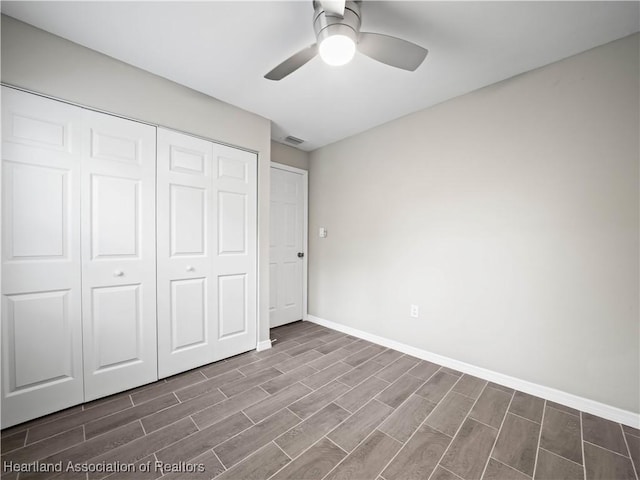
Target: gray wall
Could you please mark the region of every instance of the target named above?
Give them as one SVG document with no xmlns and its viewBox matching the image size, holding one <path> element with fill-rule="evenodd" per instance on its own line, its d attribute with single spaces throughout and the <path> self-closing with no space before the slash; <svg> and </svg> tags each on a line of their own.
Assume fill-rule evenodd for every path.
<svg viewBox="0 0 640 480">
<path fill-rule="evenodd" d="M 639 35 L 635 35 L 424 110 L 310 153 L 310 195 L 309 314 L 451 358 L 633 412 L 640 412 L 639 309 Z M 420 305 L 420 319 L 409 318 L 409 304 Z M 328 228 L 328 237 L 320 240 L 316 233 L 319 226 Z"/>
<path fill-rule="evenodd" d="M 3 15 L 1 27 L 1 82 L 105 111 L 191 133 L 258 152 L 259 240 L 259 264 L 258 268 L 259 296 L 259 341 L 269 340 L 268 288 L 270 157 L 270 121 L 266 119 L 141 70 Z"/>
<path fill-rule="evenodd" d="M 279 163 L 309 171 L 309 153 L 287 145 L 272 141 L 271 144 L 271 161 Z"/>
</svg>

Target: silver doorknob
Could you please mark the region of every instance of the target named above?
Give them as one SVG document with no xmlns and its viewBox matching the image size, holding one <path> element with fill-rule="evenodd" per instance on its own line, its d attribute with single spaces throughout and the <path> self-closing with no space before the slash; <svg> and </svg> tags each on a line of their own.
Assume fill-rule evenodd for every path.
<svg viewBox="0 0 640 480">
<path fill-rule="evenodd" d="M 297 254 L 298 258 L 302 258 L 304 257 L 304 253 L 302 252 L 298 252 Z"/>
<path fill-rule="evenodd" d="M 120 277 L 124 276 L 124 272 L 120 270 L 115 270 L 117 271 L 114 271 L 113 275 L 116 277 Z"/>
<path fill-rule="evenodd" d="M 186 271 L 188 272 L 192 272 L 195 271 L 195 267 L 189 265 L 189 266 L 186 267 Z"/>
</svg>

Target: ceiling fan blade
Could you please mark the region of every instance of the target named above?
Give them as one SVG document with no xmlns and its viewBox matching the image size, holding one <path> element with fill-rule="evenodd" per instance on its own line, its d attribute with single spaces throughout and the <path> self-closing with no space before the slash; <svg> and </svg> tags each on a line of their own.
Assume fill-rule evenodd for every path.
<svg viewBox="0 0 640 480">
<path fill-rule="evenodd" d="M 382 63 L 409 71 L 413 71 L 417 69 L 426 57 L 428 50 L 413 43 L 391 36 L 380 34 L 362 32 L 359 37 L 358 46 L 358 51 Z"/>
<path fill-rule="evenodd" d="M 327 14 L 333 14 L 342 17 L 344 16 L 345 4 L 345 0 L 319 0 L 322 7 Z"/>
<path fill-rule="evenodd" d="M 318 49 L 316 44 L 314 44 L 296 53 L 284 61 L 265 75 L 264 78 L 271 80 L 280 80 L 295 71 L 316 56 Z"/>
</svg>

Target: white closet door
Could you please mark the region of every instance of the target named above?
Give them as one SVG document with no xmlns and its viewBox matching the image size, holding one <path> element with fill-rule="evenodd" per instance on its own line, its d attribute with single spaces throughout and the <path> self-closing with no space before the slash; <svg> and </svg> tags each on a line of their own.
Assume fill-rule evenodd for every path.
<svg viewBox="0 0 640 480">
<path fill-rule="evenodd" d="M 89 111 L 84 111 L 85 148 L 82 169 L 82 274 L 85 401 L 151 382 L 157 379 L 155 229 L 155 128 L 120 118 Z"/>
<path fill-rule="evenodd" d="M 217 346 L 213 361 L 255 348 L 257 343 L 257 314 L 256 310 L 257 278 L 257 154 L 221 145 L 214 145 L 214 208 L 216 219 L 213 244 L 215 280 L 217 293 L 216 304 L 211 307 L 217 314 L 218 319 L 216 333 Z"/>
<path fill-rule="evenodd" d="M 77 404 L 83 401 L 80 260 L 80 214 L 81 110 L 62 103 L 2 87 L 2 424 L 3 428 Z"/>
<path fill-rule="evenodd" d="M 249 350 L 256 347 L 256 202 L 257 160 L 256 155 L 175 132 L 158 129 L 158 338 L 159 374 L 161 378 Z"/>
<path fill-rule="evenodd" d="M 215 295 L 212 271 L 211 233 L 215 213 L 212 209 L 212 170 L 213 144 L 209 142 L 165 129 L 158 129 L 157 202 L 158 215 L 157 219 L 158 313 L 158 371 L 161 378 L 211 362 L 215 345 L 215 311 L 211 310 L 211 300 Z"/>
</svg>

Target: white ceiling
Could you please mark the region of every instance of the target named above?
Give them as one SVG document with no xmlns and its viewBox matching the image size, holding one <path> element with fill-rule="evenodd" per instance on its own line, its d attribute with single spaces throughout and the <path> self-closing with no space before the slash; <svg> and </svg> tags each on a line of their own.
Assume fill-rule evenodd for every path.
<svg viewBox="0 0 640 480">
<path fill-rule="evenodd" d="M 362 30 L 397 36 L 429 48 L 426 61 L 413 73 L 392 68 L 360 55 L 345 67 L 328 67 L 318 57 L 278 83 L 264 79 L 263 75 L 293 53 L 315 42 L 312 26 L 312 1 L 100 2 L 2 2 L 2 12 L 43 29 L 272 120 L 272 137 L 279 142 L 289 134 L 304 139 L 301 149 L 312 150 L 429 106 L 628 35 L 640 30 L 640 2 L 564 2 L 364 1 L 362 8 Z"/>
</svg>

